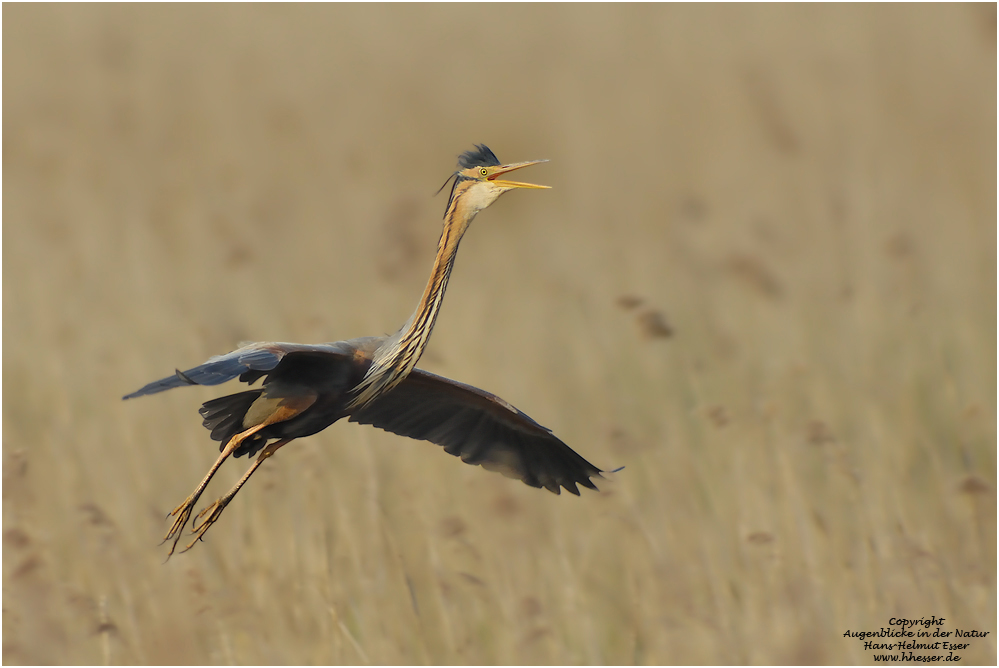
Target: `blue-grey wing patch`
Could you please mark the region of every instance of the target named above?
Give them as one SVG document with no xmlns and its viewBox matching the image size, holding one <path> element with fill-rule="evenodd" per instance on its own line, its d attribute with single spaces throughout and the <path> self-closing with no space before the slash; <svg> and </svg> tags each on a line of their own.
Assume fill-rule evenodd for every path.
<svg viewBox="0 0 999 668">
<path fill-rule="evenodd" d="M 157 393 L 174 388 L 190 385 L 217 385 L 239 377 L 244 382 L 252 383 L 275 368 L 287 354 L 300 351 L 312 351 L 342 354 L 346 352 L 334 345 L 311 345 L 280 343 L 252 343 L 227 354 L 212 357 L 205 363 L 185 371 L 176 370 L 175 374 L 148 384 L 140 389 L 122 398 L 126 399 Z"/>
<path fill-rule="evenodd" d="M 601 471 L 528 416 L 497 396 L 476 388 L 416 369 L 396 387 L 351 415 L 350 421 L 374 426 L 396 434 L 441 445 L 445 451 L 463 460 L 520 480 L 533 487 L 543 487 L 558 495 L 561 487 L 578 496 L 578 485 L 597 490 L 590 477 L 600 477 Z"/>
</svg>

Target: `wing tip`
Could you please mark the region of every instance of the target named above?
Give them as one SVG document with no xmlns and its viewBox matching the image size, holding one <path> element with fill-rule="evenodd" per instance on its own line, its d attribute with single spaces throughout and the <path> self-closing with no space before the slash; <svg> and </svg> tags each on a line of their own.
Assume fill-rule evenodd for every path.
<svg viewBox="0 0 999 668">
<path fill-rule="evenodd" d="M 163 381 L 158 381 L 147 385 L 131 393 L 127 394 L 122 397 L 123 401 L 163 391 L 157 385 Z"/>
<path fill-rule="evenodd" d="M 175 369 L 175 374 L 148 384 L 136 391 L 122 397 L 122 401 L 146 395 L 161 392 L 178 386 L 174 378 L 179 379 L 184 385 L 194 385 L 198 384 L 185 373 L 179 369 Z"/>
<path fill-rule="evenodd" d="M 622 466 L 611 470 L 602 470 L 594 468 L 592 471 L 587 472 L 578 479 L 568 481 L 561 483 L 561 486 L 574 495 L 580 496 L 580 492 L 577 486 L 577 484 L 591 490 L 599 492 L 600 490 L 591 478 L 596 477 L 602 479 L 607 479 L 601 474 L 606 473 L 616 473 L 626 468 Z"/>
</svg>

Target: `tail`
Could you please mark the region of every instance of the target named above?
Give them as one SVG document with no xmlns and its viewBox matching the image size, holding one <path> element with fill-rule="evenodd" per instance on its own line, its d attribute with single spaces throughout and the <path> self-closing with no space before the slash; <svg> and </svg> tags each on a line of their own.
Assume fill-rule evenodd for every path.
<svg viewBox="0 0 999 668">
<path fill-rule="evenodd" d="M 220 450 L 222 450 L 232 437 L 244 430 L 243 421 L 246 414 L 252 404 L 262 393 L 263 389 L 257 389 L 213 399 L 204 403 L 199 412 L 204 419 L 203 425 L 211 431 L 211 438 L 221 442 Z M 245 454 L 252 456 L 264 446 L 267 441 L 266 437 L 255 434 L 241 443 L 237 449 L 233 452 L 233 456 L 239 457 Z"/>
</svg>

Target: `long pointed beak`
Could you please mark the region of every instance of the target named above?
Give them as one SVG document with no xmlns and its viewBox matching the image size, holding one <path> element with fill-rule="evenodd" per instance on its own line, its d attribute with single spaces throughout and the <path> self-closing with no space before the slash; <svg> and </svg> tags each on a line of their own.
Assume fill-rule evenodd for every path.
<svg viewBox="0 0 999 668">
<path fill-rule="evenodd" d="M 497 170 L 487 179 L 501 186 L 514 188 L 548 189 L 552 187 L 550 186 L 503 180 L 498 177 L 509 172 L 537 164 L 548 162 L 548 159 L 540 160 L 528 161 L 504 165 L 496 169 Z"/>
</svg>

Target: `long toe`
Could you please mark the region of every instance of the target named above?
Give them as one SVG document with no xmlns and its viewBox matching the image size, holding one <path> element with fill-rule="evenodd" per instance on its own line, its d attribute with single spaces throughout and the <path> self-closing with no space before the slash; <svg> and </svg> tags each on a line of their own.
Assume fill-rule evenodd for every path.
<svg viewBox="0 0 999 668">
<path fill-rule="evenodd" d="M 191 533 L 195 535 L 194 539 L 188 544 L 184 551 L 191 549 L 193 545 L 203 538 L 208 529 L 217 521 L 228 503 L 228 500 L 223 497 L 200 512 L 192 526 Z M 205 516 L 208 513 L 208 517 L 200 524 L 197 524 L 197 520 Z"/>
<path fill-rule="evenodd" d="M 191 512 L 190 506 L 185 509 L 177 509 L 180 511 L 177 515 L 171 527 L 164 538 L 164 542 L 175 536 L 180 534 L 190 518 Z"/>
<path fill-rule="evenodd" d="M 190 496 L 185 501 L 169 513 L 168 517 L 172 517 L 176 516 L 184 510 L 190 508 L 194 501 Z"/>
<path fill-rule="evenodd" d="M 192 524 L 191 532 L 196 533 L 202 528 L 214 522 L 216 517 L 224 506 L 219 499 L 199 512 Z M 208 514 L 208 518 L 199 524 L 199 520 L 201 520 Z"/>
<path fill-rule="evenodd" d="M 200 511 L 192 524 L 191 533 L 197 533 L 201 536 L 212 525 L 217 521 L 228 504 L 232 497 L 223 496 L 207 507 Z M 203 518 L 205 518 L 200 524 L 197 522 Z"/>
</svg>

